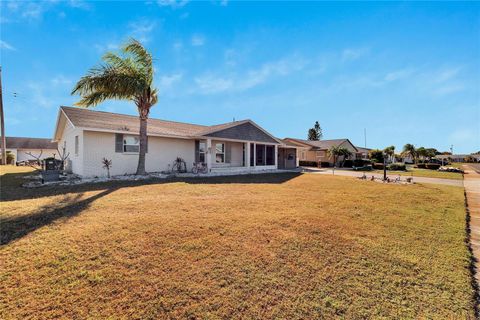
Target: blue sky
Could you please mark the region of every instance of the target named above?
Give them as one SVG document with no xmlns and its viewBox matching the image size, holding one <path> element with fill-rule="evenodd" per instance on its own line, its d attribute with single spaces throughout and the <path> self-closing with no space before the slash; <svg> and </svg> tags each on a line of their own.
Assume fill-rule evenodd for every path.
<svg viewBox="0 0 480 320">
<path fill-rule="evenodd" d="M 306 137 L 307 130 L 317 120 L 322 124 L 324 139 L 348 138 L 355 144 L 364 146 L 364 127 L 367 131 L 367 146 L 381 148 L 393 144 L 399 149 L 406 143 L 446 150 L 453 144 L 455 153 L 469 153 L 480 149 L 480 2 L 416 2 L 338 3 L 316 2 L 198 2 L 176 1 L 108 2 L 58 1 L 30 2 L 1 1 L 1 58 L 7 135 L 18 136 L 52 137 L 59 105 L 71 105 L 79 98 L 69 95 L 74 83 L 109 50 L 115 50 L 131 36 L 144 43 L 155 57 L 155 82 L 160 92 L 159 102 L 152 110 L 151 117 L 203 124 L 212 124 L 250 118 L 278 137 Z M 136 114 L 134 104 L 122 101 L 111 101 L 98 106 L 98 110 Z"/>
</svg>

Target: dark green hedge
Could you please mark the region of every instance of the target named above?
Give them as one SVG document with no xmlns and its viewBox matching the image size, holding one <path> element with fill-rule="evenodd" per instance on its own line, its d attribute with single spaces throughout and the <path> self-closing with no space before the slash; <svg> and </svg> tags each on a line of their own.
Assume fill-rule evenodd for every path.
<svg viewBox="0 0 480 320">
<path fill-rule="evenodd" d="M 301 166 L 310 167 L 318 167 L 318 162 L 314 161 L 299 161 L 299 165 Z"/>
</svg>

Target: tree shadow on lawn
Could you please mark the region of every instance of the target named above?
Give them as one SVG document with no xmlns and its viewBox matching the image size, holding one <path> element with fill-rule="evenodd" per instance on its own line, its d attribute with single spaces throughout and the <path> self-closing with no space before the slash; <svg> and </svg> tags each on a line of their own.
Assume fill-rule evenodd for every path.
<svg viewBox="0 0 480 320">
<path fill-rule="evenodd" d="M 36 230 L 52 223 L 59 219 L 65 218 L 69 219 L 79 214 L 90 206 L 92 202 L 113 192 L 119 188 L 110 188 L 86 199 L 80 200 L 84 194 L 83 192 L 65 196 L 60 202 L 43 206 L 37 211 L 30 214 L 10 217 L 1 220 L 1 224 L 0 245 L 5 245 L 13 241 L 23 237 Z M 64 205 L 58 205 L 59 203 Z"/>
<path fill-rule="evenodd" d="M 140 180 L 99 182 L 97 183 L 88 183 L 76 185 L 67 185 L 47 186 L 36 188 L 25 188 L 20 185 L 26 181 L 21 178 L 22 174 L 5 174 L 0 179 L 0 201 L 10 201 L 32 199 L 74 193 L 78 193 L 115 188 L 115 189 L 145 185 L 150 185 L 174 183 L 181 182 L 191 184 L 279 184 L 284 183 L 301 175 L 303 173 L 295 172 L 287 172 L 285 173 L 271 173 L 229 176 L 180 178 L 179 177 L 163 179 L 155 178 Z"/>
<path fill-rule="evenodd" d="M 104 183 L 93 183 L 78 185 L 49 187 L 29 189 L 18 186 L 10 186 L 17 189 L 14 192 L 6 193 L 2 190 L 2 201 L 8 201 L 37 198 L 65 194 L 65 197 L 53 204 L 46 205 L 31 214 L 9 217 L 2 219 L 1 224 L 0 245 L 5 245 L 15 240 L 19 239 L 40 228 L 63 218 L 69 219 L 79 214 L 90 206 L 92 202 L 109 194 L 123 187 L 131 187 L 145 185 L 163 184 L 181 182 L 192 184 L 229 184 L 233 183 L 264 184 L 276 184 L 283 183 L 300 175 L 300 173 L 275 173 L 271 174 L 244 175 L 232 176 L 192 178 L 153 179 L 134 181 L 112 181 Z M 81 199 L 85 192 L 103 190 L 95 195 L 82 200 Z M 2 189 L 6 186 L 2 185 Z"/>
</svg>

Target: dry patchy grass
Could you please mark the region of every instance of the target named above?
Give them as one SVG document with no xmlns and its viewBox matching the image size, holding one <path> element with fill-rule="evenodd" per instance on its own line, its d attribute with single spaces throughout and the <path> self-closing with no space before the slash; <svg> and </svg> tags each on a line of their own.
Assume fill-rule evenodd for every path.
<svg viewBox="0 0 480 320">
<path fill-rule="evenodd" d="M 387 170 L 387 175 L 391 175 L 411 176 L 415 177 L 438 178 L 447 179 L 462 180 L 464 176 L 460 173 L 450 172 L 445 172 L 434 170 L 409 167 L 407 171 L 397 171 Z M 371 172 L 383 174 L 383 170 L 375 170 Z"/>
<path fill-rule="evenodd" d="M 473 318 L 473 293 L 468 266 L 470 257 L 465 245 L 465 220 L 463 189 L 455 187 L 428 185 L 388 185 L 320 175 L 270 174 L 264 175 L 163 182 L 102 184 L 60 190 L 47 188 L 22 195 L 13 176 L 3 181 L 1 210 L 3 246 L 0 250 L 0 318 L 60 318 L 225 319 L 402 318 Z"/>
</svg>

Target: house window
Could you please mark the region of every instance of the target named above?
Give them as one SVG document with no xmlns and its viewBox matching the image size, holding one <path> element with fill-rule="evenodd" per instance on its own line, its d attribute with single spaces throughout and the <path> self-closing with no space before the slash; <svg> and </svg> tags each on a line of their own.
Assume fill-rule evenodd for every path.
<svg viewBox="0 0 480 320">
<path fill-rule="evenodd" d="M 140 144 L 139 137 L 135 136 L 131 136 L 125 135 L 123 137 L 123 152 L 139 153 L 139 146 Z"/>
<path fill-rule="evenodd" d="M 216 163 L 224 163 L 225 161 L 225 144 L 223 143 L 217 143 L 215 148 L 216 152 Z"/>
<path fill-rule="evenodd" d="M 304 160 L 305 160 L 305 151 L 302 151 L 301 154 L 301 159 Z"/>
<path fill-rule="evenodd" d="M 79 152 L 79 136 L 77 136 L 79 135 L 75 136 L 75 155 L 78 156 Z"/>
<path fill-rule="evenodd" d="M 319 158 L 324 156 L 324 152 L 322 151 L 317 151 L 316 153 L 316 157 L 318 157 Z"/>
<path fill-rule="evenodd" d="M 206 158 L 205 159 L 206 149 L 206 143 L 204 142 L 199 142 L 199 162 L 205 162 Z"/>
</svg>

